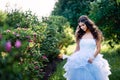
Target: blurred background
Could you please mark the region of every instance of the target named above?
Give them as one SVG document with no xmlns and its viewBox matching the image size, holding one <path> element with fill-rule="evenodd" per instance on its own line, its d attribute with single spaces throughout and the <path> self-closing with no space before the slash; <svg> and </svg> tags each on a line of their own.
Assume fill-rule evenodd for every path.
<svg viewBox="0 0 120 80">
<path fill-rule="evenodd" d="M 74 34 L 76 29 L 78 18 L 82 15 L 86 15 L 95 22 L 95 23 L 102 32 L 104 37 L 104 41 L 102 43 L 102 47 L 101 52 L 108 61 L 109 62 L 112 74 L 109 76 L 110 80 L 120 80 L 120 46 L 120 24 L 119 26 L 120 20 L 120 0 L 0 0 L 0 80 L 66 80 L 63 76 L 64 73 L 63 66 L 65 64 L 66 60 L 64 60 L 60 59 L 58 55 L 63 54 L 70 55 L 72 54 L 74 50 L 76 45 L 75 42 L 75 38 Z"/>
</svg>

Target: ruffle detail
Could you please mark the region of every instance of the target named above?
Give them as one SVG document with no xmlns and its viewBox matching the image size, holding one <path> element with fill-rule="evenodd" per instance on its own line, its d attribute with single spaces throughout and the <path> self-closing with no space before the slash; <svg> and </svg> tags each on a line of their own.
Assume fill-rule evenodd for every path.
<svg viewBox="0 0 120 80">
<path fill-rule="evenodd" d="M 96 58 L 94 59 L 93 63 L 89 63 L 88 60 L 90 56 L 91 58 L 91 55 L 80 54 L 80 52 L 75 52 L 77 53 L 73 53 L 71 56 L 67 57 L 67 61 L 65 65 L 63 67 L 66 73 L 65 72 L 64 77 L 68 80 L 74 80 L 72 79 L 77 80 L 109 80 L 108 76 L 111 74 L 109 65 L 107 60 L 103 58 L 103 55 L 102 54 L 98 54 Z M 77 77 L 77 75 L 80 77 L 76 78 L 74 77 Z M 86 75 L 86 77 L 83 77 L 83 75 Z M 75 73 L 80 72 L 77 74 Z"/>
</svg>

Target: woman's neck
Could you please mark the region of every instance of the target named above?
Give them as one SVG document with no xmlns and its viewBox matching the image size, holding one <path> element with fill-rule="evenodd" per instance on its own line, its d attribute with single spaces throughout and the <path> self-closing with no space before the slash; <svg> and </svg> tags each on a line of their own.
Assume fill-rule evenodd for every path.
<svg viewBox="0 0 120 80">
<path fill-rule="evenodd" d="M 87 33 L 91 33 L 89 29 L 85 32 Z"/>
<path fill-rule="evenodd" d="M 87 38 L 88 39 L 89 38 L 93 38 L 93 36 L 90 31 L 91 30 L 87 30 L 86 33 L 81 37 L 83 38 Z"/>
</svg>

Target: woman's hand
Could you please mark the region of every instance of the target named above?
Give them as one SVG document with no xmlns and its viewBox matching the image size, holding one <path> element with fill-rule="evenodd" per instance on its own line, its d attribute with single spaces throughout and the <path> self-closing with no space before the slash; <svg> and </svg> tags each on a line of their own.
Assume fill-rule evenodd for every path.
<svg viewBox="0 0 120 80">
<path fill-rule="evenodd" d="M 66 59 L 70 57 L 69 56 L 62 53 L 58 55 L 58 58 L 62 59 Z"/>
<path fill-rule="evenodd" d="M 88 62 L 91 63 L 93 63 L 94 58 L 93 60 L 93 58 L 89 58 Z"/>
<path fill-rule="evenodd" d="M 61 52 L 58 56 L 58 58 L 62 59 L 63 58 L 63 54 Z"/>
</svg>

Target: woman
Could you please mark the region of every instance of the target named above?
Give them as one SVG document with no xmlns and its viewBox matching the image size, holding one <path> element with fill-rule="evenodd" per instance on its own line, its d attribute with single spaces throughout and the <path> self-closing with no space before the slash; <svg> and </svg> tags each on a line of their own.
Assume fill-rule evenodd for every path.
<svg viewBox="0 0 120 80">
<path fill-rule="evenodd" d="M 102 57 L 104 55 L 100 54 L 98 53 L 100 53 L 101 45 L 102 37 L 103 39 L 102 33 L 97 27 L 87 16 L 84 15 L 80 17 L 78 21 L 78 24 L 75 35 L 76 37 L 76 45 L 77 45 L 75 50 L 73 54 L 70 56 L 63 55 L 63 58 L 67 58 L 67 61 L 65 65 L 64 64 L 64 68 L 66 72 L 64 75 L 64 76 L 66 79 L 67 80 L 109 80 L 108 76 L 111 74 L 108 62 L 107 61 L 107 60 Z"/>
</svg>

